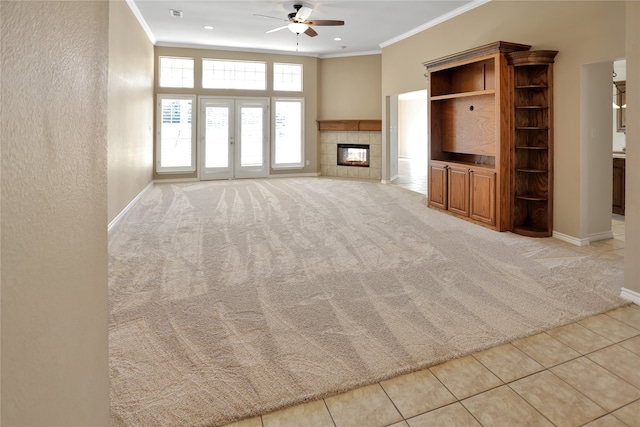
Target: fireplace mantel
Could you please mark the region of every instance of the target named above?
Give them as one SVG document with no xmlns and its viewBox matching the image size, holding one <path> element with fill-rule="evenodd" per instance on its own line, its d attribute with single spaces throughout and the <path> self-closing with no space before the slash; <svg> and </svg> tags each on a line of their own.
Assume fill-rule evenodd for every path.
<svg viewBox="0 0 640 427">
<path fill-rule="evenodd" d="M 382 131 L 382 120 L 318 120 L 318 130 L 321 131 Z"/>
</svg>

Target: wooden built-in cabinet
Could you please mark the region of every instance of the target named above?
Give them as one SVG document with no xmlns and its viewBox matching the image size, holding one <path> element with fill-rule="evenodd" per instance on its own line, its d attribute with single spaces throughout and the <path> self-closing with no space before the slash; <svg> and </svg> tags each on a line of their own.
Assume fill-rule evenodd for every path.
<svg viewBox="0 0 640 427">
<path fill-rule="evenodd" d="M 613 177 L 612 208 L 612 212 L 616 214 L 625 215 L 625 158 L 613 158 Z"/>
<path fill-rule="evenodd" d="M 513 232 L 534 237 L 547 237 L 552 235 L 553 213 L 553 75 L 553 64 L 557 51 L 534 51 L 532 52 L 515 52 L 508 55 L 512 85 L 513 109 L 512 113 L 513 131 L 513 171 L 512 175 L 513 201 L 512 210 Z"/>
<path fill-rule="evenodd" d="M 551 64 L 557 51 L 529 51 L 531 46 L 500 41 L 425 63 L 429 85 L 429 206 L 498 231 L 510 230 L 533 236 L 551 235 L 552 142 L 552 84 Z"/>
</svg>

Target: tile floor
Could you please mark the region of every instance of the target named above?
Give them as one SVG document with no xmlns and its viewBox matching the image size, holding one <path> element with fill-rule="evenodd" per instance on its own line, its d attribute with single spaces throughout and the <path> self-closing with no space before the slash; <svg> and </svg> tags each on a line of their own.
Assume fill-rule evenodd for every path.
<svg viewBox="0 0 640 427">
<path fill-rule="evenodd" d="M 284 427 L 291 426 L 328 427 L 365 426 L 369 427 L 480 426 L 578 426 L 600 427 L 640 426 L 640 306 L 631 304 L 624 307 L 477 353 L 321 400 L 303 404 L 235 423 L 228 427 Z M 614 215 L 612 219 L 614 239 L 591 243 L 595 246 L 624 255 L 624 216 Z"/>
<path fill-rule="evenodd" d="M 235 423 L 233 427 L 325 426 L 330 427 L 357 426 L 392 426 L 396 427 L 451 426 L 640 426 L 640 306 L 633 304 L 603 314 L 422 370 L 354 390 L 346 393 Z"/>
<path fill-rule="evenodd" d="M 612 223 L 613 239 L 609 239 L 592 242 L 591 245 L 608 251 L 612 251 L 620 255 L 624 256 L 625 240 L 625 221 L 624 223 L 625 216 L 614 214 L 612 216 Z"/>
<path fill-rule="evenodd" d="M 428 175 L 426 163 L 424 164 L 414 159 L 400 158 L 398 160 L 398 176 L 395 180 L 391 181 L 391 185 L 396 185 L 406 189 L 427 195 L 427 175 Z"/>
</svg>

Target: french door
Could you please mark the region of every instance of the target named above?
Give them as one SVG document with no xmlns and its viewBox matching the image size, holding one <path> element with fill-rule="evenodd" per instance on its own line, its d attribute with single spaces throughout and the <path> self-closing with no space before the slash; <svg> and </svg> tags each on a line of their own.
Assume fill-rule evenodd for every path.
<svg viewBox="0 0 640 427">
<path fill-rule="evenodd" d="M 201 97 L 199 109 L 199 179 L 204 180 L 246 178 L 259 178 L 268 176 L 268 155 L 269 119 L 268 112 L 269 98 L 233 98 Z"/>
</svg>

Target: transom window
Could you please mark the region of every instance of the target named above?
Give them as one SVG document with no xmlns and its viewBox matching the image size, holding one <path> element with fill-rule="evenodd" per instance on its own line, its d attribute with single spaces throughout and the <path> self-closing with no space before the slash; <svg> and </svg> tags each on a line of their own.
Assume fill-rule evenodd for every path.
<svg viewBox="0 0 640 427">
<path fill-rule="evenodd" d="M 203 59 L 203 70 L 202 87 L 209 89 L 233 89 L 256 90 L 266 90 L 266 63 L 253 61 L 222 60 L 214 59 Z"/>
<path fill-rule="evenodd" d="M 274 76 L 273 78 L 274 90 L 279 91 L 302 91 L 302 84 L 303 68 L 302 64 L 274 63 Z"/>
<path fill-rule="evenodd" d="M 159 68 L 160 80 L 159 84 L 161 87 L 184 88 L 194 88 L 194 61 L 192 58 L 164 57 L 159 57 Z"/>
</svg>

